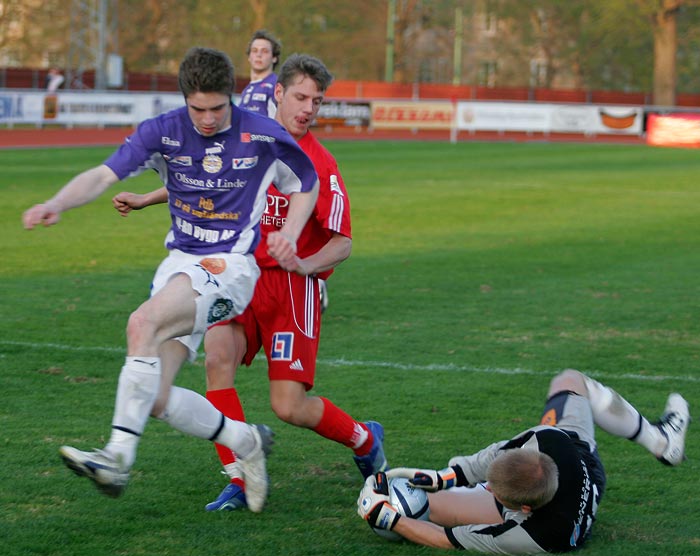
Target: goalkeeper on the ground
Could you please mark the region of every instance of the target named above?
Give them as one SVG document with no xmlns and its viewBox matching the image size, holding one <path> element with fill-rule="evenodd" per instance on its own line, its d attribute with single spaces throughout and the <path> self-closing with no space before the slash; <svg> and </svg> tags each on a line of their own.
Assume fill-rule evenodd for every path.
<svg viewBox="0 0 700 556">
<path fill-rule="evenodd" d="M 630 404 L 613 390 L 577 371 L 567 370 L 556 376 L 550 384 L 548 397 L 540 424 L 511 439 L 495 443 L 472 455 L 453 457 L 443 471 L 398 467 L 387 472 L 385 476 L 368 478 L 358 500 L 358 512 L 372 527 L 388 529 L 415 543 L 447 549 L 464 549 L 503 554 L 524 554 L 568 551 L 581 547 L 589 536 L 599 503 L 605 489 L 605 473 L 597 451 L 594 436 L 595 425 L 614 435 L 632 440 L 644 447 L 664 464 L 674 466 L 683 462 L 686 431 L 690 421 L 688 404 L 678 393 L 669 395 L 664 414 L 657 423 L 650 423 Z M 377 485 L 388 477 L 407 477 L 412 484 L 429 492 L 430 521 L 421 521 L 400 515 Z"/>
</svg>

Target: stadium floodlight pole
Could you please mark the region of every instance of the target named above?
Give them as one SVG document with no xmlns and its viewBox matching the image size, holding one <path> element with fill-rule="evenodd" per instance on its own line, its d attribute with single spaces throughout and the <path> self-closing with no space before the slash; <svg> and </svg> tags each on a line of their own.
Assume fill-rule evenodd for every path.
<svg viewBox="0 0 700 556">
<path fill-rule="evenodd" d="M 453 49 L 453 85 L 461 85 L 462 68 L 462 52 L 463 30 L 463 16 L 461 7 L 457 7 L 455 10 L 455 33 Z"/>
<path fill-rule="evenodd" d="M 396 4 L 396 0 L 388 0 L 387 17 L 387 35 L 386 46 L 385 69 L 385 82 L 393 82 L 394 76 L 394 52 L 395 30 Z"/>
<path fill-rule="evenodd" d="M 97 48 L 95 54 L 95 90 L 102 90 L 106 89 L 106 70 L 105 66 L 106 60 L 105 54 L 106 42 L 106 22 L 107 0 L 100 0 L 99 4 L 99 8 L 97 16 Z"/>
<path fill-rule="evenodd" d="M 117 0 L 72 0 L 70 14 L 70 41 L 66 66 L 66 88 L 87 88 L 83 80 L 84 72 L 90 68 L 94 68 L 95 74 L 94 90 L 104 90 L 107 86 L 106 72 L 107 56 L 107 44 L 111 45 L 112 49 L 116 49 L 117 45 L 116 27 L 117 23 Z"/>
</svg>

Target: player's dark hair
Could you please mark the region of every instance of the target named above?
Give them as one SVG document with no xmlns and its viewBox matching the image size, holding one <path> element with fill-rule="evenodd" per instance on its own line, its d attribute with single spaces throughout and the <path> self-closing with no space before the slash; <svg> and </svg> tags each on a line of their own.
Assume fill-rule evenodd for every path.
<svg viewBox="0 0 700 556">
<path fill-rule="evenodd" d="M 282 45 L 280 41 L 271 33 L 264 29 L 259 29 L 253 34 L 247 46 L 246 55 L 250 55 L 252 43 L 257 39 L 264 39 L 271 43 L 272 54 L 275 59 L 273 63 L 273 69 L 276 68 L 280 60 Z"/>
<path fill-rule="evenodd" d="M 228 96 L 233 94 L 235 84 L 234 67 L 229 57 L 223 52 L 213 49 L 202 47 L 192 47 L 186 54 L 180 66 L 178 78 L 179 87 L 185 97 L 197 92 L 210 93 L 218 93 Z"/>
<path fill-rule="evenodd" d="M 507 507 L 511 509 L 518 509 L 522 506 L 529 506 L 534 510 L 550 502 L 558 490 L 558 469 L 553 459 L 546 454 L 535 450 L 521 448 L 506 450 L 492 461 L 487 471 L 487 480 L 492 493 Z"/>
<path fill-rule="evenodd" d="M 320 91 L 325 92 L 332 82 L 333 77 L 321 60 L 309 55 L 295 53 L 285 60 L 279 72 L 277 81 L 285 89 L 300 75 L 307 76 L 313 80 Z"/>
</svg>

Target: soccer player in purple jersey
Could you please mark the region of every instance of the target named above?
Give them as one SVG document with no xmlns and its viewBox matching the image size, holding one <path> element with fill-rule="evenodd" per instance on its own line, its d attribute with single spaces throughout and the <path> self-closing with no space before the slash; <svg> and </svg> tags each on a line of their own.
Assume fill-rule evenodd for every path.
<svg viewBox="0 0 700 556">
<path fill-rule="evenodd" d="M 240 459 L 246 479 L 249 509 L 261 512 L 267 496 L 266 454 L 272 441 L 270 428 L 228 419 L 204 397 L 192 391 L 174 386 L 160 407 L 153 407 L 162 383 L 170 384 L 187 357 L 193 358 L 208 326 L 242 313 L 250 301 L 260 272 L 253 254 L 260 240 L 260 219 L 266 205 L 266 190 L 272 181 L 291 195 L 289 214 L 284 227 L 267 237 L 267 250 L 283 268 L 294 268 L 297 239 L 315 205 L 319 181 L 312 164 L 291 136 L 275 121 L 237 108 L 230 102 L 234 84 L 234 67 L 225 53 L 197 46 L 187 53 L 179 69 L 179 84 L 187 105 L 141 123 L 133 134 L 104 163 L 73 178 L 52 198 L 27 210 L 22 217 L 25 229 L 56 224 L 63 212 L 93 201 L 114 183 L 148 169 L 155 169 L 167 189 L 172 224 L 165 243 L 170 252 L 156 272 L 150 298 L 130 315 L 127 326 L 127 356 L 119 378 L 110 439 L 102 450 L 85 452 L 69 446 L 60 447 L 60 455 L 71 470 L 92 480 L 103 493 L 115 497 L 123 494 L 149 414 L 161 419 L 180 431 L 228 446 Z"/>
<path fill-rule="evenodd" d="M 317 283 L 331 275 L 336 267 L 350 255 L 352 242 L 349 197 L 335 159 L 316 139 L 310 129 L 333 77 L 320 59 L 304 54 L 292 54 L 281 67 L 275 94 L 278 101 L 277 121 L 284 126 L 314 163 L 320 182 L 316 206 L 297 242 L 298 268 L 293 272 L 281 268 L 267 253 L 263 240 L 255 253 L 261 272 L 253 299 L 242 315 L 210 327 L 205 336 L 207 383 L 206 397 L 229 418 L 242 421 L 246 417 L 234 383 L 237 368 L 242 364 L 249 365 L 262 347 L 267 355 L 271 406 L 279 418 L 288 423 L 309 429 L 323 437 L 351 448 L 354 460 L 364 477 L 387 468 L 383 447 L 383 427 L 377 422 L 360 423 L 327 398 L 309 394 L 314 385 L 321 324 Z M 239 471 L 235 455 L 230 449 L 217 444 L 217 452 L 230 481 L 215 500 L 205 506 L 208 511 L 231 511 L 246 508 L 245 482 Z M 268 190 L 268 206 L 261 221 L 261 236 L 277 231 L 287 218 L 287 196 L 280 194 L 273 183 Z M 131 212 L 167 200 L 165 187 L 142 195 L 122 191 L 113 198 L 114 207 L 125 217 Z M 163 384 L 160 395 L 168 392 Z"/>
<path fill-rule="evenodd" d="M 274 93 L 277 77 L 274 70 L 279 62 L 281 51 L 281 44 L 272 34 L 265 30 L 258 30 L 253 35 L 248 45 L 247 52 L 250 69 L 250 82 L 242 92 L 239 107 L 251 111 L 274 118 L 276 111 L 276 104 Z"/>
<path fill-rule="evenodd" d="M 504 554 L 528 554 L 571 551 L 582 546 L 589 537 L 606 481 L 604 469 L 598 454 L 594 433 L 595 425 L 613 435 L 631 440 L 645 448 L 665 465 L 677 466 L 685 459 L 685 439 L 690 420 L 688 403 L 680 394 L 672 393 L 668 397 L 664 413 L 658 422 L 652 424 L 614 390 L 577 371 L 569 369 L 557 375 L 550 383 L 547 400 L 539 425 L 523 432 L 512 439 L 496 442 L 472 455 L 452 457 L 447 468 L 440 471 L 400 467 L 368 478 L 358 500 L 358 513 L 374 528 L 391 530 L 416 543 L 441 548 Z M 384 486 L 391 477 L 406 477 L 416 487 L 429 491 L 430 521 L 421 521 L 400 515 L 389 503 Z"/>
</svg>

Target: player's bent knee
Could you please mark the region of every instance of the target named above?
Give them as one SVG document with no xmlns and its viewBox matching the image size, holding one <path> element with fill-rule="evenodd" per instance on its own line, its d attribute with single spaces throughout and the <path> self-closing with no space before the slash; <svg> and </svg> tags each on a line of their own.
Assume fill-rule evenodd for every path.
<svg viewBox="0 0 700 556">
<path fill-rule="evenodd" d="M 205 353 L 205 366 L 208 389 L 220 389 L 233 387 L 237 365 L 237 361 L 233 354 L 226 350 L 221 350 L 215 349 Z"/>
<path fill-rule="evenodd" d="M 562 391 L 570 391 L 580 393 L 586 393 L 585 379 L 582 373 L 574 369 L 567 369 L 556 375 L 552 380 L 551 379 L 548 395 L 549 396 Z"/>
<path fill-rule="evenodd" d="M 272 409 L 276 416 L 281 420 L 285 422 L 290 424 L 294 424 L 294 412 L 292 408 L 285 404 L 272 404 Z"/>
<path fill-rule="evenodd" d="M 226 369 L 234 366 L 232 359 L 223 351 L 210 349 L 205 355 L 205 366 L 207 375 L 217 375 L 222 369 Z"/>
</svg>

